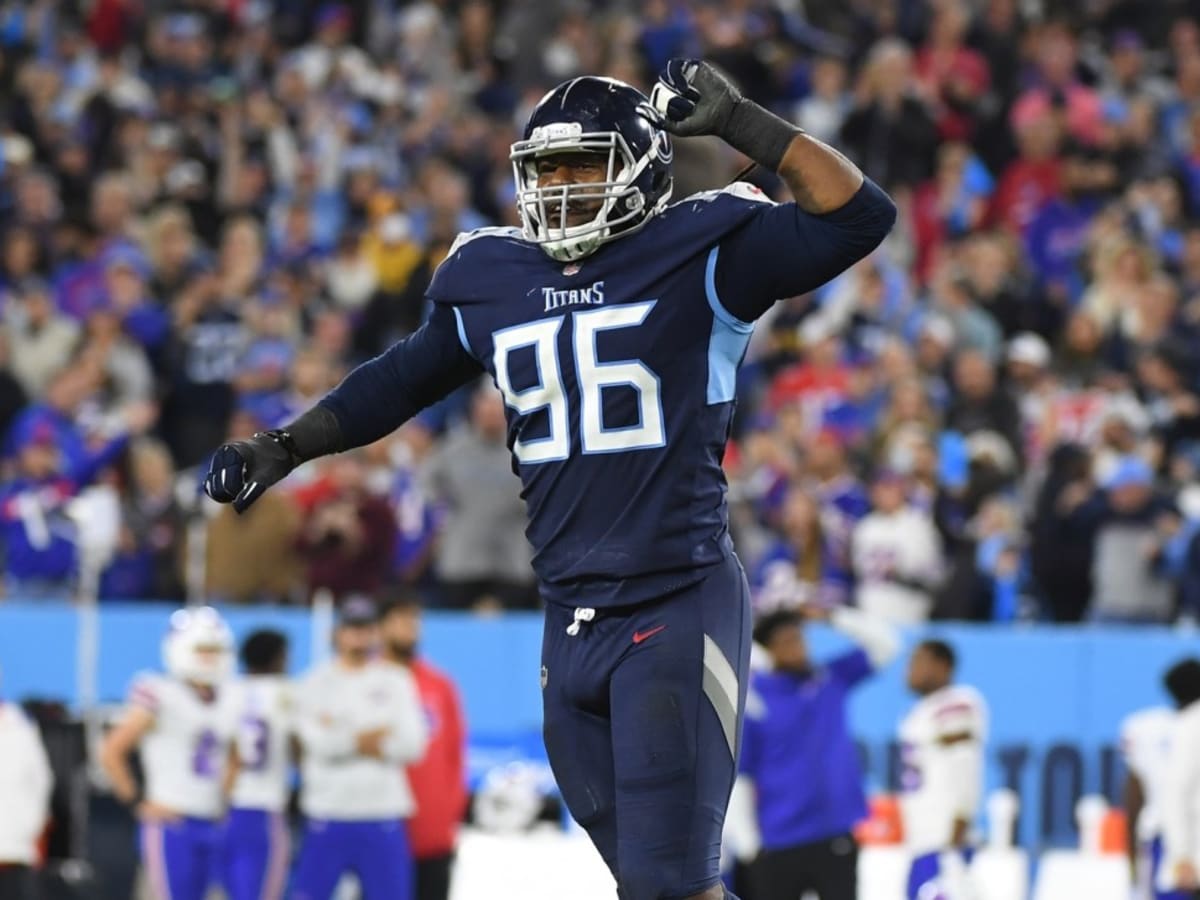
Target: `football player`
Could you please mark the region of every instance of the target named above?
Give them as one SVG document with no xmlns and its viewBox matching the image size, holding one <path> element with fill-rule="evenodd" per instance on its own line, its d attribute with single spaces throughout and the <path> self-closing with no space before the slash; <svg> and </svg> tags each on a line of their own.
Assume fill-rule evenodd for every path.
<svg viewBox="0 0 1200 900">
<path fill-rule="evenodd" d="M 1157 809 L 1161 840 L 1151 846 L 1152 886 L 1156 900 L 1180 900 L 1200 896 L 1200 660 L 1189 658 L 1174 664 L 1164 675 L 1164 683 L 1178 709 L 1171 727 L 1165 761 L 1158 782 Z"/>
<path fill-rule="evenodd" d="M 985 745 L 989 718 L 984 699 L 974 688 L 953 682 L 957 658 L 952 648 L 940 640 L 926 640 L 917 646 L 911 655 L 907 678 L 909 688 L 921 698 L 901 723 L 898 734 L 901 758 L 901 812 L 906 845 L 911 857 L 906 896 L 910 900 L 933 898 L 957 900 L 970 895 L 968 868 L 973 851 L 972 827 L 981 805 Z"/>
<path fill-rule="evenodd" d="M 617 880 L 622 900 L 717 900 L 723 896 L 718 870 L 722 824 L 734 775 L 750 648 L 748 589 L 729 536 L 722 458 L 733 417 L 736 374 L 756 320 L 777 300 L 813 290 L 871 252 L 895 222 L 894 203 L 843 155 L 741 96 L 736 87 L 707 62 L 675 59 L 666 66 L 650 99 L 624 82 L 583 76 L 561 84 L 539 102 L 511 153 L 522 228 L 485 228 L 459 237 L 428 288 L 433 310 L 424 327 L 363 366 L 288 427 L 220 447 L 205 481 L 209 496 L 242 510 L 305 460 L 373 442 L 452 390 L 487 373 L 504 393 L 514 469 L 521 479 L 540 592 L 547 606 L 542 664 L 545 743 L 565 803 L 588 832 Z M 672 136 L 716 135 L 783 181 L 796 200 L 778 205 L 744 183 L 671 203 Z"/>
<path fill-rule="evenodd" d="M 223 685 L 233 672 L 234 644 L 229 628 L 213 608 L 201 607 L 173 612 L 162 649 L 166 674 L 141 674 L 133 682 L 124 715 L 103 742 L 99 758 L 117 797 L 135 810 L 140 822 L 140 847 L 144 877 L 153 900 L 201 900 L 221 879 L 222 820 L 224 815 L 223 782 L 234 727 Z M 133 749 L 139 749 L 146 787 L 141 791 L 128 763 Z"/>
<path fill-rule="evenodd" d="M 225 836 L 224 862 L 226 890 L 230 900 L 277 900 L 283 896 L 290 857 L 290 841 L 286 813 L 289 791 L 293 700 L 290 682 L 286 677 L 288 648 L 286 636 L 274 630 L 259 630 L 247 636 L 239 651 L 245 675 L 229 686 L 230 708 L 236 728 L 227 780 L 230 807 Z"/>
</svg>

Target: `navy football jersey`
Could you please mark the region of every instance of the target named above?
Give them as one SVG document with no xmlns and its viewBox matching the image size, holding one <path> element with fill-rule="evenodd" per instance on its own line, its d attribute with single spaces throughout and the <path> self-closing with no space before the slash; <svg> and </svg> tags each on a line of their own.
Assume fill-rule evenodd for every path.
<svg viewBox="0 0 1200 900">
<path fill-rule="evenodd" d="M 535 570 L 547 602 L 594 607 L 633 605 L 692 584 L 731 552 L 721 462 L 733 415 L 736 375 L 757 317 L 776 299 L 811 290 L 871 251 L 891 227 L 895 207 L 869 180 L 846 206 L 822 217 L 805 213 L 793 204 L 776 205 L 748 184 L 692 196 L 648 220 L 643 228 L 574 263 L 555 261 L 516 229 L 490 228 L 462 235 L 436 273 L 428 293 L 435 307 L 425 327 L 352 374 L 323 401 L 338 418 L 349 447 L 369 443 L 482 370 L 489 373 L 505 398 L 514 468 L 522 482 Z"/>
<path fill-rule="evenodd" d="M 527 535 L 535 550 L 534 565 L 548 600 L 585 607 L 639 603 L 691 583 L 730 552 L 722 459 L 734 411 L 735 377 L 754 326 L 726 309 L 714 282 L 722 239 L 756 215 L 774 207 L 757 188 L 739 184 L 725 190 L 698 195 L 667 208 L 636 234 L 608 244 L 598 253 L 573 263 L 556 262 L 514 229 L 487 229 L 462 236 L 436 274 L 429 292 L 432 301 L 452 308 L 463 348 L 490 373 L 507 402 L 510 447 L 529 513 Z"/>
</svg>

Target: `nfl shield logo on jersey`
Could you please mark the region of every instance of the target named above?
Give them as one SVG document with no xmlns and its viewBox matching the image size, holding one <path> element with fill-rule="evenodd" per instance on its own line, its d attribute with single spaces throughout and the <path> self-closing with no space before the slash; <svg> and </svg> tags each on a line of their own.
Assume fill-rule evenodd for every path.
<svg viewBox="0 0 1200 900">
<path fill-rule="evenodd" d="M 581 266 L 577 263 L 570 263 L 563 268 L 563 276 L 572 276 L 576 274 L 581 270 Z"/>
</svg>

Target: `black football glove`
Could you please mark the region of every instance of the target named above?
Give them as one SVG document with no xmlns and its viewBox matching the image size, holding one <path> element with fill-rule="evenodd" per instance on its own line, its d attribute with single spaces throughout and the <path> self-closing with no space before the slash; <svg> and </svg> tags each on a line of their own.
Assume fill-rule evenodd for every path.
<svg viewBox="0 0 1200 900">
<path fill-rule="evenodd" d="M 262 495 L 266 489 L 284 478 L 302 461 L 296 452 L 289 432 L 277 430 L 257 433 L 248 440 L 231 442 L 221 446 L 213 456 L 204 484 L 206 495 L 220 503 L 232 503 L 237 513 L 242 513 Z"/>
<path fill-rule="evenodd" d="M 670 59 L 651 92 L 651 104 L 663 118 L 663 127 L 672 134 L 682 136 L 716 135 L 756 162 L 772 171 L 777 171 L 787 149 L 801 130 L 745 98 L 734 84 L 709 63 L 693 59 Z"/>
<path fill-rule="evenodd" d="M 651 103 L 664 119 L 664 129 L 677 136 L 714 135 L 724 137 L 735 107 L 743 98 L 739 90 L 714 67 L 706 62 L 690 59 L 670 59 L 651 92 Z"/>
</svg>

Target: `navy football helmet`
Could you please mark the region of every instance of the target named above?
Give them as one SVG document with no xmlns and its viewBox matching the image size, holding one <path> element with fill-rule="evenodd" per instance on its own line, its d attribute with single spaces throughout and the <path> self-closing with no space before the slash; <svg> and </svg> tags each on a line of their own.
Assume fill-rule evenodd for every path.
<svg viewBox="0 0 1200 900">
<path fill-rule="evenodd" d="M 531 115 L 522 139 L 511 146 L 518 207 L 526 238 L 539 244 L 551 258 L 562 261 L 579 259 L 595 251 L 603 243 L 634 232 L 668 203 L 672 189 L 671 165 L 673 154 L 669 136 L 661 126 L 661 119 L 644 94 L 627 84 L 610 78 L 586 76 L 567 81 L 543 97 Z M 538 186 L 537 160 L 541 157 L 575 152 L 607 155 L 607 170 L 604 181 L 543 187 Z M 567 226 L 568 207 L 598 205 L 597 214 L 588 222 Z"/>
</svg>

